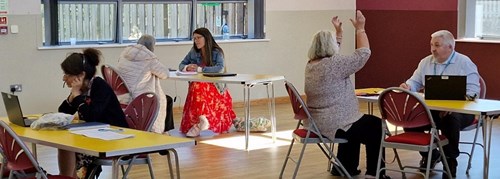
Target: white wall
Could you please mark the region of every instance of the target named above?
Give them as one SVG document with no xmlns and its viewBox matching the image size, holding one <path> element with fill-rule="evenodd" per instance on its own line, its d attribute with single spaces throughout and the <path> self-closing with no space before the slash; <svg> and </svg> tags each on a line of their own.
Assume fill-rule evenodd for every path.
<svg viewBox="0 0 500 179">
<path fill-rule="evenodd" d="M 355 6 L 351 0 L 289 0 L 267 0 L 266 5 L 266 30 L 268 41 L 252 42 L 220 42 L 221 47 L 225 50 L 227 68 L 229 72 L 284 75 L 288 81 L 292 81 L 302 93 L 304 80 L 304 69 L 306 62 L 306 55 L 312 35 L 320 29 L 332 29 L 330 22 L 332 15 L 339 15 L 344 22 L 344 42 L 342 48 L 342 53 L 352 53 L 354 48 L 354 38 L 353 29 L 348 19 L 353 17 Z M 9 25 L 19 25 L 19 34 L 0 35 L 0 91 L 9 91 L 9 85 L 19 83 L 23 85 L 23 92 L 17 93 L 20 97 L 24 114 L 56 111 L 59 104 L 69 93 L 69 88 L 62 88 L 62 72 L 59 65 L 69 52 L 80 52 L 82 48 L 52 49 L 40 48 L 42 36 L 40 8 L 40 0 L 9 0 Z M 165 65 L 175 68 L 191 47 L 192 43 L 160 44 L 156 47 L 155 52 Z M 182 99 L 174 104 L 181 106 L 186 95 L 187 83 L 165 80 L 161 83 L 166 93 Z M 102 46 L 96 46 L 104 55 L 104 63 L 115 65 L 123 46 L 108 47 Z M 230 90 L 234 101 L 242 101 L 243 88 L 236 85 L 230 85 Z M 263 86 L 255 86 L 250 93 L 253 99 L 267 97 Z M 286 96 L 282 81 L 275 84 L 276 96 Z M 5 116 L 5 109 L 2 102 L 0 108 L 0 116 Z"/>
</svg>

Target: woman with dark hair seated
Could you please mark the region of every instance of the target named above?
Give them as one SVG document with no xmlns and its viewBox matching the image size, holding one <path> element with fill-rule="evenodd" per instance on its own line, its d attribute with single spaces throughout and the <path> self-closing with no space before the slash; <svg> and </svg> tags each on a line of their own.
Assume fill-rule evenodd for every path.
<svg viewBox="0 0 500 179">
<path fill-rule="evenodd" d="M 115 126 L 128 127 L 125 117 L 118 100 L 115 94 L 109 85 L 101 78 L 96 76 L 96 70 L 100 60 L 101 52 L 93 48 L 89 48 L 80 53 L 71 53 L 61 64 L 61 68 L 64 72 L 63 81 L 71 90 L 69 95 L 62 103 L 59 107 L 58 111 L 63 113 L 72 114 L 78 113 L 78 118 L 87 122 L 100 122 L 109 124 Z M 92 164 L 96 157 L 59 149 L 58 152 L 58 158 L 60 174 L 62 175 L 80 178 L 88 178 L 91 170 L 95 168 Z M 97 171 L 100 172 L 100 165 Z"/>
</svg>

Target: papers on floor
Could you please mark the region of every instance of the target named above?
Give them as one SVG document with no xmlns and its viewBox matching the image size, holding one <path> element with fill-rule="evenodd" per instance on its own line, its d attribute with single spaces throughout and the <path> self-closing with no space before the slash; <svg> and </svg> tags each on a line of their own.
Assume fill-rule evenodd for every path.
<svg viewBox="0 0 500 179">
<path fill-rule="evenodd" d="M 83 135 L 87 137 L 96 138 L 104 140 L 115 140 L 134 137 L 134 135 L 132 134 L 122 134 L 118 132 L 120 132 L 124 131 L 120 129 L 108 128 L 98 128 L 96 129 L 88 129 L 82 130 L 70 131 L 71 133 L 76 134 Z"/>
</svg>

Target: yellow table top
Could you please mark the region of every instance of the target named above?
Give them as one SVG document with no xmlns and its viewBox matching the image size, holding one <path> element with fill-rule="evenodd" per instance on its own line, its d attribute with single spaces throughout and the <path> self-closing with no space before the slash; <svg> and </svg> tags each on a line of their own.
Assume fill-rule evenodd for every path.
<svg viewBox="0 0 500 179">
<path fill-rule="evenodd" d="M 369 95 L 376 95 L 381 93 L 384 89 L 385 88 L 363 88 L 359 89 L 355 89 L 355 91 L 356 95 L 360 96 Z"/>
<path fill-rule="evenodd" d="M 477 99 L 475 101 L 471 101 L 449 100 L 425 100 L 425 102 L 430 109 L 437 110 L 457 112 L 470 114 L 474 114 L 493 115 L 500 114 L 500 100 L 481 99 Z"/>
<path fill-rule="evenodd" d="M 128 138 L 108 141 L 99 139 L 86 137 L 82 135 L 73 134 L 66 130 L 34 130 L 28 127 L 23 127 L 10 123 L 7 118 L 3 117 L 1 119 L 8 123 L 11 128 L 26 142 L 49 146 L 56 148 L 77 152 L 100 157 L 108 157 L 139 153 L 157 151 L 161 150 L 195 145 L 195 141 L 192 139 L 168 136 L 154 133 L 124 128 L 123 134 L 133 134 L 134 138 Z"/>
<path fill-rule="evenodd" d="M 476 99 L 475 101 L 455 100 L 424 100 L 429 109 L 434 110 L 446 111 L 478 115 L 482 114 L 483 115 L 493 115 L 500 114 L 500 100 L 482 99 Z M 370 103 L 378 103 L 378 96 L 357 96 L 358 100 Z M 373 88 L 376 89 L 378 88 Z"/>
</svg>

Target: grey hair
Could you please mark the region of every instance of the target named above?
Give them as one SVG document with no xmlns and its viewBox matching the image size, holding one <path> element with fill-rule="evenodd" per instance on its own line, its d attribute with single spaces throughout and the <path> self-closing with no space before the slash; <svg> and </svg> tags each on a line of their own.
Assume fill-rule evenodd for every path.
<svg viewBox="0 0 500 179">
<path fill-rule="evenodd" d="M 308 52 L 308 56 L 309 60 L 318 59 L 320 59 L 326 57 L 330 57 L 338 53 L 339 49 L 336 38 L 335 37 L 331 31 L 326 30 L 322 30 L 318 32 L 313 36 L 313 37 L 311 46 Z"/>
<path fill-rule="evenodd" d="M 455 40 L 453 34 L 447 30 L 440 30 L 435 32 L 430 36 L 433 38 L 439 37 L 443 38 L 445 44 L 451 45 L 452 49 L 456 48 L 455 47 Z"/>
<path fill-rule="evenodd" d="M 143 45 L 152 52 L 154 52 L 154 48 L 156 41 L 154 37 L 150 35 L 146 34 L 143 35 L 138 39 L 137 44 L 139 44 Z"/>
</svg>

